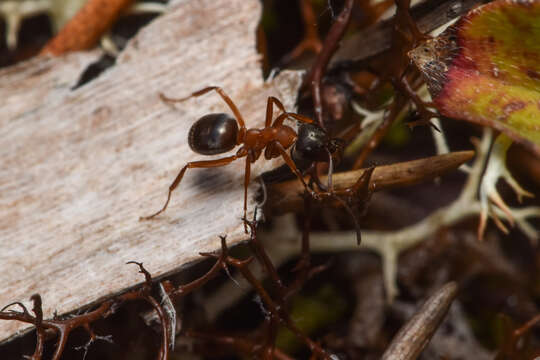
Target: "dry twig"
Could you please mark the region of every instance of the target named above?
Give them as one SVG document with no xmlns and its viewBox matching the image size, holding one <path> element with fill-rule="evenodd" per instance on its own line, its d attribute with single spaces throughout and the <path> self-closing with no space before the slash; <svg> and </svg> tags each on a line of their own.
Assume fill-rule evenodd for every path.
<svg viewBox="0 0 540 360">
<path fill-rule="evenodd" d="M 425 302 L 418 310 L 412 318 L 402 327 L 389 346 L 381 358 L 383 360 L 413 360 L 417 358 L 425 347 L 441 323 L 457 293 L 458 288 L 456 283 L 450 282 L 440 289 Z"/>
<path fill-rule="evenodd" d="M 33 324 L 36 328 L 37 337 L 35 349 L 31 360 L 42 360 L 44 345 L 48 335 L 54 334 L 58 338 L 52 359 L 57 360 L 61 358 L 70 335 L 76 328 L 84 328 L 88 333 L 90 338 L 87 344 L 82 347 L 87 351 L 90 344 L 98 339 L 110 341 L 109 337 L 96 335 L 90 325 L 98 319 L 105 318 L 112 314 L 119 305 L 127 301 L 143 300 L 149 303 L 157 313 L 162 327 L 162 340 L 158 360 L 168 360 L 169 344 L 170 338 L 168 320 L 161 304 L 151 295 L 152 283 L 152 278 L 149 272 L 139 263 L 133 261 L 129 262 L 138 265 L 141 273 L 145 276 L 145 281 L 141 288 L 124 293 L 102 303 L 99 307 L 83 314 L 61 318 L 55 317 L 49 320 L 43 320 L 42 302 L 41 296 L 36 294 L 31 297 L 35 317 L 31 315 L 24 304 L 17 302 L 7 305 L 0 310 L 0 319 L 16 321 Z M 9 310 L 12 305 L 18 305 L 22 311 Z"/>
<path fill-rule="evenodd" d="M 317 57 L 310 71 L 306 76 L 304 80 L 304 86 L 309 86 L 311 90 L 314 105 L 315 119 L 319 126 L 325 129 L 325 125 L 323 119 L 323 111 L 321 103 L 321 84 L 324 73 L 331 58 L 339 46 L 339 41 L 343 36 L 351 18 L 353 3 L 354 5 L 354 0 L 346 0 L 344 7 L 331 28 L 324 41 L 321 53 Z"/>
<path fill-rule="evenodd" d="M 370 188 L 375 191 L 379 191 L 412 185 L 438 177 L 450 171 L 454 170 L 464 163 L 471 159 L 474 155 L 474 151 L 461 151 L 412 161 L 376 167 L 370 179 Z M 268 186 L 267 212 L 276 215 L 283 214 L 287 212 L 297 212 L 302 210 L 303 203 L 303 199 L 301 195 L 303 191 L 302 185 L 296 180 Z M 337 190 L 344 189 L 353 186 L 362 175 L 366 169 L 360 169 L 346 172 L 333 174 L 332 180 Z M 327 180 L 327 176 L 320 179 L 324 184 Z"/>
</svg>

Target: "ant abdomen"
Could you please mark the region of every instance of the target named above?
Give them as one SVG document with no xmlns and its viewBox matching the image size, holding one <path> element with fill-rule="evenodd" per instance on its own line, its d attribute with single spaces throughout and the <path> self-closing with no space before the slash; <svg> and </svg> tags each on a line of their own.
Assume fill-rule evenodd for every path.
<svg viewBox="0 0 540 360">
<path fill-rule="evenodd" d="M 223 113 L 216 113 L 203 116 L 193 124 L 189 132 L 188 139 L 189 146 L 194 152 L 205 155 L 211 155 L 223 153 L 233 149 L 237 144 L 238 127 L 237 122 L 234 118 L 227 114 Z"/>
<path fill-rule="evenodd" d="M 245 159 L 244 184 L 244 219 L 247 219 L 247 194 L 251 173 L 251 166 L 262 154 L 263 150 L 267 159 L 278 156 L 282 157 L 287 165 L 302 183 L 305 189 L 311 194 L 316 194 L 305 181 L 301 173 L 287 152 L 297 140 L 297 135 L 292 128 L 282 124 L 286 119 L 294 119 L 304 123 L 310 123 L 314 121 L 302 115 L 286 111 L 282 103 L 277 98 L 270 96 L 267 101 L 265 125 L 263 129 L 246 128 L 245 122 L 239 110 L 227 94 L 220 87 L 210 86 L 195 92 L 191 96 L 178 99 L 169 98 L 161 94 L 161 99 L 169 103 L 182 102 L 192 97 L 200 96 L 212 91 L 217 92 L 235 116 L 222 113 L 216 113 L 203 116 L 192 125 L 188 135 L 188 144 L 194 152 L 204 155 L 212 155 L 227 152 L 238 146 L 240 147 L 235 154 L 211 160 L 201 160 L 189 162 L 181 169 L 169 187 L 167 199 L 162 208 L 154 214 L 140 218 L 144 220 L 151 219 L 165 211 L 170 201 L 172 192 L 178 187 L 188 169 L 201 168 L 213 168 L 227 165 L 241 158 Z M 273 121 L 273 106 L 277 106 L 282 113 Z M 248 229 L 245 223 L 246 234 Z"/>
</svg>

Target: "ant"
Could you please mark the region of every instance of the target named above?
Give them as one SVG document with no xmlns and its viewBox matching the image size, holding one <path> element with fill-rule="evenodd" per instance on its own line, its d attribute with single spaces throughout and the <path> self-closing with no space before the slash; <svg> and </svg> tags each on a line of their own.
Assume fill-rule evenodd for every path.
<svg viewBox="0 0 540 360">
<path fill-rule="evenodd" d="M 152 215 L 139 218 L 148 221 L 166 210 L 170 200 L 172 192 L 178 187 L 187 169 L 194 168 L 208 168 L 225 166 L 238 159 L 245 157 L 246 161 L 244 179 L 244 219 L 247 219 L 247 191 L 251 174 L 251 164 L 259 159 L 263 151 L 265 159 L 282 157 L 287 165 L 302 183 L 307 192 L 314 198 L 318 200 L 318 194 L 307 185 L 293 158 L 303 160 L 303 159 L 318 160 L 325 154 L 331 154 L 326 145 L 327 138 L 323 130 L 316 126 L 311 118 L 295 113 L 287 112 L 281 102 L 276 98 L 272 96 L 268 98 L 266 112 L 265 125 L 263 129 L 246 128 L 243 117 L 234 103 L 226 93 L 220 87 L 212 86 L 197 91 L 186 97 L 177 99 L 169 98 L 160 93 L 160 98 L 166 103 L 183 102 L 192 97 L 197 97 L 213 91 L 218 93 L 234 114 L 234 118 L 227 114 L 221 113 L 215 113 L 204 115 L 193 124 L 188 135 L 188 142 L 190 147 L 194 152 L 204 155 L 213 155 L 227 152 L 240 145 L 235 155 L 212 160 L 188 162 L 180 171 L 170 186 L 167 199 L 163 207 Z M 298 133 L 290 127 L 283 124 L 285 120 L 290 118 L 295 119 L 303 123 Z M 274 104 L 283 112 L 272 122 Z M 290 156 L 286 151 L 294 145 Z"/>
</svg>

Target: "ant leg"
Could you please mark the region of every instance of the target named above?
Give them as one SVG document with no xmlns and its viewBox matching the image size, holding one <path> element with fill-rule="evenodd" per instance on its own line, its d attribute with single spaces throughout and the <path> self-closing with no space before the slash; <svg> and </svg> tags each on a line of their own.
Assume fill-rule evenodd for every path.
<svg viewBox="0 0 540 360">
<path fill-rule="evenodd" d="M 318 199 L 319 197 L 315 191 L 307 185 L 302 175 L 291 158 L 287 153 L 283 146 L 278 142 L 276 142 L 278 141 L 274 142 L 276 148 L 277 148 L 285 162 L 302 183 L 307 192 L 310 193 L 310 194 L 313 198 Z"/>
<path fill-rule="evenodd" d="M 357 244 L 360 245 L 361 239 L 360 227 L 358 220 L 357 215 L 361 216 L 363 214 L 355 214 L 352 209 L 348 204 L 350 201 L 361 198 L 363 202 L 367 202 L 371 196 L 372 190 L 369 185 L 375 167 L 371 167 L 366 169 L 353 186 L 345 190 L 345 193 L 347 197 L 347 201 L 343 200 L 338 196 L 332 193 L 331 192 L 331 197 L 341 202 L 345 209 L 350 215 L 354 221 L 357 238 Z M 365 204 L 364 206 L 364 212 L 365 210 Z"/>
<path fill-rule="evenodd" d="M 279 99 L 275 98 L 277 97 L 269 96 L 267 102 L 267 107 L 265 123 L 265 127 L 270 127 L 272 122 L 273 108 L 273 104 L 274 104 L 284 113 L 286 113 L 284 106 Z"/>
<path fill-rule="evenodd" d="M 227 104 L 235 116 L 239 124 L 239 129 L 245 129 L 245 123 L 243 118 L 240 112 L 234 103 L 228 95 L 224 92 L 222 88 L 214 86 L 210 86 L 212 87 L 207 87 L 197 91 L 186 97 L 182 98 L 175 99 L 167 97 L 161 93 L 159 95 L 161 99 L 165 102 L 182 102 L 192 97 L 196 97 L 201 96 L 211 91 L 216 91 Z"/>
<path fill-rule="evenodd" d="M 163 207 L 158 211 L 150 216 L 140 217 L 139 220 L 149 220 L 153 218 L 161 213 L 165 211 L 170 201 L 172 192 L 174 191 L 181 181 L 185 173 L 188 168 L 205 168 L 218 167 L 227 165 L 238 158 L 238 156 L 235 155 L 227 157 L 213 160 L 189 162 L 182 168 L 173 182 L 169 187 L 168 196 L 166 201 Z"/>
<path fill-rule="evenodd" d="M 333 160 L 331 152 L 326 148 L 326 150 L 329 156 L 328 168 L 327 179 L 327 191 L 331 192 L 332 194 L 334 191 L 332 178 L 333 174 Z"/>
<path fill-rule="evenodd" d="M 281 126 L 286 119 L 290 117 L 295 119 L 301 122 L 308 123 L 314 123 L 314 120 L 306 116 L 295 113 L 292 113 L 286 112 L 277 117 L 272 126 Z"/>
<path fill-rule="evenodd" d="M 356 215 L 352 209 L 346 201 L 342 199 L 338 196 L 332 193 L 330 193 L 330 197 L 336 200 L 341 203 L 345 210 L 348 212 L 352 219 L 354 223 L 356 235 L 357 243 L 358 247 L 361 243 L 361 235 L 360 226 Z"/>
</svg>

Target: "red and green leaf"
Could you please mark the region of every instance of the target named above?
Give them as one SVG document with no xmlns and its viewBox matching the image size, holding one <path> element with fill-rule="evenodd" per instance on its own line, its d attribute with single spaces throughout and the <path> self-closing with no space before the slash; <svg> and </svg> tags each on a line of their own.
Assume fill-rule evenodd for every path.
<svg viewBox="0 0 540 360">
<path fill-rule="evenodd" d="M 441 114 L 448 117 L 470 121 L 494 128 L 505 133 L 540 155 L 540 0 L 499 0 L 474 9 L 438 37 L 429 40 L 410 52 L 410 56 L 423 74 L 435 104 Z"/>
</svg>

